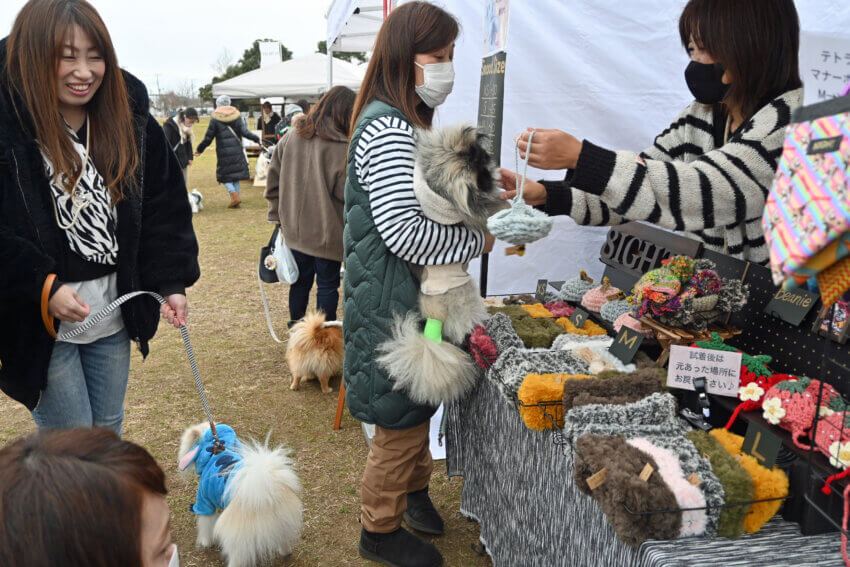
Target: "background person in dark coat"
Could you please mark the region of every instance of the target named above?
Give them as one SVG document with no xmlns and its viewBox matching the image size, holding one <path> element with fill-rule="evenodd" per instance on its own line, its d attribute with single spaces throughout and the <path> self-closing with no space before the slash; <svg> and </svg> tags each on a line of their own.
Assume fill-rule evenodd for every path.
<svg viewBox="0 0 850 567">
<path fill-rule="evenodd" d="M 277 124 L 281 121 L 281 117 L 277 113 L 273 112 L 271 103 L 267 101 L 261 105 L 261 115 L 258 119 L 256 129 L 261 131 L 261 136 L 266 145 L 274 145 L 276 141 Z"/>
<path fill-rule="evenodd" d="M 239 110 L 232 106 L 230 96 L 222 95 L 216 99 L 216 109 L 213 113 L 210 123 L 204 138 L 197 148 L 195 155 L 200 155 L 211 143 L 215 138 L 217 163 L 216 172 L 217 181 L 225 186 L 230 194 L 231 200 L 227 208 L 237 208 L 241 202 L 240 193 L 240 180 L 250 178 L 248 162 L 242 143 L 242 138 L 246 138 L 260 144 L 260 139 L 254 134 L 246 130 L 241 118 Z"/>
<path fill-rule="evenodd" d="M 179 164 L 183 172 L 184 180 L 187 180 L 188 168 L 193 162 L 193 148 L 194 144 L 193 125 L 198 122 L 199 118 L 196 109 L 190 107 L 180 111 L 163 123 L 163 130 L 169 143 L 177 158 Z"/>
<path fill-rule="evenodd" d="M 21 9 L 9 38 L 0 40 L 0 390 L 32 410 L 39 427 L 108 427 L 120 434 L 132 340 L 145 357 L 162 315 L 171 323 L 185 322 L 187 314 L 185 288 L 199 279 L 198 248 L 180 169 L 160 126 L 149 112 L 149 98 L 142 82 L 119 68 L 108 32 L 93 6 L 82 0 L 31 0 Z M 161 308 L 152 297 L 139 297 L 123 304 L 117 317 L 108 319 L 72 342 L 54 340 L 48 332 L 42 314 L 45 310 L 64 331 L 118 296 L 138 290 L 157 291 L 169 302 Z M 53 90 L 59 104 L 44 102 Z M 64 173 L 47 177 L 48 156 L 52 171 Z M 82 141 L 88 149 L 88 159 L 82 159 Z M 74 175 L 74 170 L 85 164 L 84 175 Z M 107 328 L 116 330 L 100 339 Z M 39 65 L 25 64 L 35 58 Z"/>
</svg>

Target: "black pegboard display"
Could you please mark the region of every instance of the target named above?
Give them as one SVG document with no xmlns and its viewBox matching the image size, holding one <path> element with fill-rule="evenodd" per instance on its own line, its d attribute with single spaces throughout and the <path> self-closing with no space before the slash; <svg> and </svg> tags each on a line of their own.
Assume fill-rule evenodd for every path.
<svg viewBox="0 0 850 567">
<path fill-rule="evenodd" d="M 808 376 L 822 379 L 831 384 L 846 396 L 850 396 L 850 345 L 825 344 L 829 339 L 811 332 L 821 304 L 816 305 L 798 327 L 764 313 L 765 308 L 777 289 L 773 282 L 770 270 L 764 266 L 744 262 L 716 252 L 701 249 L 701 256 L 716 262 L 719 275 L 724 278 L 742 279 L 749 287 L 749 299 L 747 305 L 740 311 L 733 314 L 729 323 L 743 330 L 742 334 L 728 342 L 753 355 L 766 354 L 773 356 L 771 368 L 779 372 Z M 638 279 L 631 265 L 638 263 L 626 254 L 611 258 L 603 246 L 602 260 L 606 265 L 606 276 L 623 289 L 629 289 Z M 628 234 L 641 240 L 669 246 L 671 236 L 669 232 L 645 225 L 639 225 L 639 231 L 628 229 Z M 668 247 L 664 254 L 641 266 L 644 272 L 659 265 L 662 258 L 672 255 Z M 831 354 L 827 363 L 823 362 L 825 345 Z M 611 231 L 624 232 L 622 227 L 613 227 Z M 632 248 L 639 249 L 635 243 Z"/>
</svg>

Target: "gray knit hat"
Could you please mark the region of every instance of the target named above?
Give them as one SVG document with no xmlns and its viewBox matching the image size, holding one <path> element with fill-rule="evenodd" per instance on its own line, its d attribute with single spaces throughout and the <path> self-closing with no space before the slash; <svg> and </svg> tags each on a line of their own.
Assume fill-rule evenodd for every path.
<svg viewBox="0 0 850 567">
<path fill-rule="evenodd" d="M 600 310 L 600 314 L 603 320 L 613 323 L 618 317 L 624 313 L 628 313 L 632 311 L 634 306 L 624 300 L 617 300 L 615 301 L 609 301 L 602 305 Z"/>
</svg>

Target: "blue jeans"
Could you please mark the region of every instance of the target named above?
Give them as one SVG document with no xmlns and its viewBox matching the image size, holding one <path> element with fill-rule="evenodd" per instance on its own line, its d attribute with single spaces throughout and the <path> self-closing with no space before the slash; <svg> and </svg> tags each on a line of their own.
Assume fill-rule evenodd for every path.
<svg viewBox="0 0 850 567">
<path fill-rule="evenodd" d="M 229 193 L 234 193 L 234 192 L 238 194 L 240 193 L 240 184 L 239 180 L 234 182 L 225 182 L 224 185 Z"/>
<path fill-rule="evenodd" d="M 124 411 L 123 406 L 129 373 L 130 355 L 130 341 L 124 329 L 117 333 L 89 344 L 55 343 L 47 374 L 47 386 L 32 414 L 39 429 L 86 427 L 101 427 L 113 429 L 120 437 Z"/>
<path fill-rule="evenodd" d="M 318 287 L 317 296 L 317 308 L 325 314 L 328 321 L 336 320 L 336 316 L 339 299 L 340 274 L 341 262 L 316 257 L 292 250 L 293 255 L 299 270 L 299 277 L 295 284 L 290 286 L 289 299 L 290 317 L 293 322 L 303 318 L 307 310 L 309 299 L 309 294 L 315 278 Z"/>
</svg>

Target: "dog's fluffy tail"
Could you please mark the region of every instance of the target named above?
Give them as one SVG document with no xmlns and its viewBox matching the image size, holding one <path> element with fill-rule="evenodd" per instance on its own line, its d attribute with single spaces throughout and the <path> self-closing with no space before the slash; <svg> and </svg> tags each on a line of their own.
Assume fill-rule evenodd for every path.
<svg viewBox="0 0 850 567">
<path fill-rule="evenodd" d="M 378 347 L 380 355 L 377 361 L 389 374 L 394 381 L 394 389 L 404 391 L 412 401 L 433 406 L 459 399 L 473 387 L 478 377 L 478 371 L 471 358 L 458 347 L 448 342 L 438 343 L 424 336 L 420 327 L 418 317 L 413 313 L 409 313 L 404 317 L 397 317 L 394 324 L 393 337 Z"/>
<path fill-rule="evenodd" d="M 234 473 L 228 487 L 229 502 L 215 526 L 215 534 L 230 565 L 253 565 L 280 555 L 288 555 L 301 536 L 302 522 L 301 483 L 293 469 L 289 450 L 283 447 L 271 449 L 265 444 L 252 441 L 241 448 L 242 464 Z"/>
<path fill-rule="evenodd" d="M 287 351 L 297 349 L 306 350 L 310 348 L 315 340 L 316 335 L 323 327 L 326 321 L 326 317 L 324 313 L 320 312 L 309 312 L 290 329 L 290 338 L 288 342 Z"/>
</svg>

